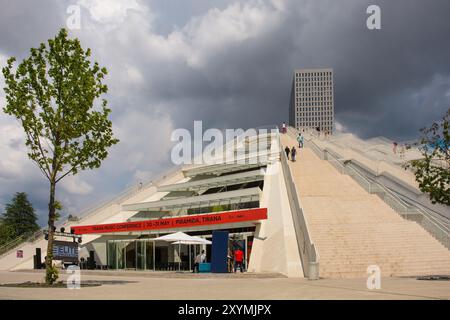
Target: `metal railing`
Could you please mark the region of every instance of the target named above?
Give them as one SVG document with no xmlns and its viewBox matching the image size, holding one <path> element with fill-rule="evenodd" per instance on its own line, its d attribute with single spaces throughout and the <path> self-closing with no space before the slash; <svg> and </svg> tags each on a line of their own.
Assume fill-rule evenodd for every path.
<svg viewBox="0 0 450 320">
<path fill-rule="evenodd" d="M 106 199 L 80 212 L 77 216 L 80 218 L 76 223 L 82 222 L 88 218 L 108 207 L 115 204 L 119 204 L 131 198 L 137 194 L 142 190 L 152 186 L 157 186 L 160 182 L 182 170 L 182 166 L 181 165 L 169 169 L 169 170 L 149 179 L 141 184 L 129 187 L 120 193 Z M 71 221 L 67 220 L 59 226 L 63 226 Z"/>
<path fill-rule="evenodd" d="M 412 205 L 403 199 L 393 191 L 388 189 L 384 186 L 380 186 L 384 192 L 380 194 L 385 202 L 405 219 L 414 221 L 424 228 L 426 231 L 444 245 L 448 249 L 450 249 L 450 229 L 448 225 L 448 220 L 446 223 L 438 218 L 428 209 L 424 207 Z"/>
<path fill-rule="evenodd" d="M 182 168 L 182 166 L 176 166 L 161 174 L 151 178 L 139 185 L 129 187 L 120 193 L 106 199 L 80 212 L 77 217 L 81 218 L 76 223 L 81 223 L 88 218 L 108 207 L 115 204 L 120 204 L 134 196 L 142 190 L 153 185 L 155 186 L 165 179 L 179 172 Z M 32 243 L 44 236 L 44 228 L 34 233 L 29 235 L 23 235 L 16 238 L 0 247 L 0 257 L 1 257 L 11 252 L 11 251 L 25 243 Z M 67 219 L 61 222 L 55 224 L 57 228 L 59 228 L 67 225 L 69 222 L 74 222 Z"/>
<path fill-rule="evenodd" d="M 430 209 L 421 205 L 413 199 L 408 198 L 404 195 L 397 194 L 396 192 L 377 182 L 372 180 L 362 173 L 359 169 L 364 169 L 360 165 L 354 166 L 352 160 L 348 159 L 347 160 L 340 158 L 340 155 L 326 148 L 322 150 L 312 139 L 308 139 L 308 145 L 317 156 L 330 162 L 338 171 L 349 175 L 361 186 L 369 193 L 376 194 L 395 211 L 405 219 L 414 221 L 424 228 L 427 232 L 443 244 L 446 248 L 450 249 L 450 219 L 437 212 L 434 212 Z M 390 179 L 389 175 L 385 175 L 385 178 Z"/>
<path fill-rule="evenodd" d="M 443 221 L 440 215 L 436 216 L 432 211 L 425 207 L 418 205 L 411 204 L 410 200 L 401 199 L 401 196 L 383 186 L 379 186 L 384 189 L 384 201 L 387 203 L 405 219 L 412 220 L 420 225 L 435 238 L 443 244 L 446 248 L 450 249 L 450 234 L 449 219 Z"/>
<path fill-rule="evenodd" d="M 293 218 L 293 222 L 296 235 L 299 252 L 303 268 L 304 276 L 311 280 L 315 280 L 319 278 L 319 255 L 315 246 L 315 245 L 311 239 L 305 215 L 299 201 L 297 190 L 289 166 L 285 152 L 281 149 L 280 154 L 280 158 L 289 201 L 289 203 Z"/>
<path fill-rule="evenodd" d="M 43 230 L 40 230 L 36 232 L 31 234 L 25 234 L 18 237 L 5 244 L 0 247 L 0 258 L 5 255 L 9 253 L 12 250 L 16 248 L 22 244 L 26 242 L 33 242 L 35 241 L 43 235 Z"/>
<path fill-rule="evenodd" d="M 351 161 L 346 169 L 347 173 L 367 191 L 370 193 L 375 193 L 396 212 L 406 219 L 415 221 L 425 229 L 429 233 L 450 250 L 450 219 L 447 218 L 425 207 L 420 205 L 413 200 L 403 195 L 398 194 L 394 191 L 379 183 L 371 180 L 364 176 L 364 174 L 351 166 Z"/>
</svg>

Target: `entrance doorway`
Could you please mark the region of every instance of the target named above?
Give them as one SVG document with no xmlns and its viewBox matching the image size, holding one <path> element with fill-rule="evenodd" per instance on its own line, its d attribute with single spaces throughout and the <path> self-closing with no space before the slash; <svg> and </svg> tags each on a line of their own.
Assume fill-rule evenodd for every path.
<svg viewBox="0 0 450 320">
<path fill-rule="evenodd" d="M 180 245 L 172 245 L 166 242 L 160 241 L 155 241 L 151 238 L 141 238 L 139 239 L 132 239 L 110 240 L 107 243 L 107 260 L 109 269 L 159 270 L 164 271 L 170 270 L 177 271 L 179 267 L 182 270 L 192 270 L 196 255 L 205 250 L 207 262 L 211 262 L 211 245 Z M 235 251 L 230 243 L 235 242 L 235 246 L 239 245 L 244 253 L 244 268 L 247 269 L 250 257 L 253 239 L 253 232 L 235 232 L 229 233 L 230 241 L 229 249 Z M 211 233 L 202 232 L 192 233 L 208 240 L 212 240 Z"/>
<path fill-rule="evenodd" d="M 136 251 L 137 248 L 136 243 L 137 242 L 133 241 L 129 243 L 128 243 L 125 248 L 125 260 L 126 266 L 125 264 L 125 269 L 136 269 L 137 265 L 136 260 L 137 256 Z"/>
</svg>

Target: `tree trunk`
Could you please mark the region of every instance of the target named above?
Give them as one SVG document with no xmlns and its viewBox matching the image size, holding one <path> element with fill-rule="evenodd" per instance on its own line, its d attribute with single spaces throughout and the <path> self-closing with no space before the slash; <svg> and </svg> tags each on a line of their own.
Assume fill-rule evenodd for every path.
<svg viewBox="0 0 450 320">
<path fill-rule="evenodd" d="M 53 245 L 54 235 L 55 213 L 55 189 L 56 183 L 52 180 L 50 183 L 50 194 L 49 205 L 48 228 L 48 237 L 47 254 L 45 262 L 46 266 L 46 284 L 53 284 L 52 278 L 53 280 L 52 272 L 53 274 Z"/>
</svg>

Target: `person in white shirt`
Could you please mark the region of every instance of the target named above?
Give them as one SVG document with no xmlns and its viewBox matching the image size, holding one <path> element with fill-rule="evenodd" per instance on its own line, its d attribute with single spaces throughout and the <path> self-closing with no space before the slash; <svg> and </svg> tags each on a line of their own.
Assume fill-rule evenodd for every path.
<svg viewBox="0 0 450 320">
<path fill-rule="evenodd" d="M 206 261 L 206 254 L 204 250 L 202 250 L 201 261 L 200 263 L 205 263 Z"/>
<path fill-rule="evenodd" d="M 204 263 L 206 260 L 206 254 L 204 250 L 202 250 L 202 252 L 197 255 L 194 262 L 194 268 L 193 273 L 198 272 L 199 272 L 199 265 L 200 263 Z"/>
</svg>

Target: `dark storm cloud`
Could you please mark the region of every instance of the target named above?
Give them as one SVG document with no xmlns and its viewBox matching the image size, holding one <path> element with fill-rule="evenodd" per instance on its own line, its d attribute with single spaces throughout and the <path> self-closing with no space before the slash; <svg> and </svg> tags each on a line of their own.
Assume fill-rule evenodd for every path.
<svg viewBox="0 0 450 320">
<path fill-rule="evenodd" d="M 442 101 L 441 105 L 419 104 L 422 102 L 411 99 L 411 95 L 432 83 L 434 77 L 438 75 L 450 77 L 450 64 L 448 60 L 450 53 L 450 43 L 443 40 L 450 31 L 448 15 L 450 11 L 450 2 L 446 1 L 378 1 L 382 11 L 382 29 L 378 31 L 369 31 L 352 23 L 340 33 L 335 53 L 337 58 L 333 62 L 336 74 L 336 111 L 338 119 L 351 130 L 363 136 L 385 135 L 395 138 L 415 137 L 419 128 L 439 118 L 450 105 L 448 99 L 443 99 L 448 91 L 448 87 L 441 87 L 433 93 L 433 98 Z M 364 5 L 358 9 L 363 10 Z"/>
<path fill-rule="evenodd" d="M 0 49 L 3 54 L 21 56 L 29 51 L 30 47 L 36 47 L 42 42 L 54 36 L 56 30 L 63 26 L 65 22 L 64 15 L 67 5 L 71 1 L 45 0 L 34 1 L 26 0 L 18 0 L 12 1 L 4 0 L 0 0 Z"/>
<path fill-rule="evenodd" d="M 433 92 L 435 98 L 443 102 L 441 106 L 420 105 L 410 99 L 411 94 L 430 84 L 435 75 L 450 76 L 450 42 L 444 40 L 446 34 L 450 34 L 450 1 L 399 1 L 316 1 L 306 22 L 298 17 L 302 15 L 303 7 L 294 3 L 284 23 L 270 34 L 258 39 L 261 43 L 243 45 L 241 50 L 233 50 L 227 58 L 212 62 L 217 70 L 239 73 L 240 77 L 233 78 L 233 88 L 246 103 L 236 110 L 236 114 L 244 108 L 249 108 L 246 119 L 256 125 L 255 118 L 264 117 L 260 123 L 278 122 L 287 116 L 286 108 L 291 74 L 294 68 L 331 67 L 335 70 L 336 108 L 337 119 L 351 131 L 363 136 L 385 135 L 395 137 L 413 137 L 420 127 L 438 118 L 450 104 L 448 99 L 442 99 L 449 88 L 441 87 L 441 91 Z M 382 10 L 382 30 L 369 32 L 365 25 L 367 5 L 378 3 Z M 312 1 L 304 7 L 310 8 Z M 229 119 L 239 118 L 233 115 Z M 410 122 L 411 117 L 416 121 Z"/>
<path fill-rule="evenodd" d="M 450 34 L 450 2 L 446 0 L 426 1 L 422 0 L 374 1 L 349 0 L 337 1 L 324 0 L 316 1 L 288 1 L 280 23 L 270 30 L 253 38 L 226 46 L 209 59 L 201 69 L 193 69 L 181 62 L 155 66 L 151 61 L 145 61 L 145 52 L 126 51 L 129 60 L 137 64 L 143 74 L 145 82 L 134 99 L 137 105 L 144 105 L 143 101 L 173 101 L 171 113 L 176 124 L 185 126 L 194 119 L 203 119 L 208 125 L 220 127 L 221 121 L 230 126 L 256 126 L 260 124 L 277 123 L 287 118 L 287 107 L 292 73 L 294 68 L 331 67 L 335 69 L 336 113 L 337 119 L 352 132 L 365 136 L 384 134 L 391 136 L 413 136 L 419 128 L 398 125 L 404 118 L 398 117 L 413 107 L 408 92 L 414 92 L 431 83 L 434 76 L 439 74 L 446 77 L 450 74 L 450 42 L 445 40 L 445 35 Z M 48 1 L 38 3 L 27 1 L 3 2 L 0 39 L 2 52 L 8 54 L 23 52 L 38 40 L 50 37 L 64 22 L 65 7 L 72 2 Z M 205 14 L 211 3 L 196 2 L 191 5 L 186 1 L 178 7 L 173 1 L 149 1 L 150 10 L 163 13 L 155 18 L 156 24 L 170 33 L 171 28 L 180 29 L 194 16 Z M 382 11 L 382 30 L 371 31 L 366 28 L 366 9 L 369 4 L 379 4 Z M 415 109 L 420 126 L 438 117 L 447 106 L 430 108 L 425 106 Z M 434 92 L 441 101 L 445 92 Z M 219 10 L 227 6 L 220 2 Z M 119 49 L 116 54 L 124 54 Z"/>
<path fill-rule="evenodd" d="M 105 24 L 90 16 L 89 8 L 83 6 L 83 28 L 70 34 L 81 39 L 83 46 L 92 48 L 94 58 L 108 68 L 109 104 L 112 109 L 113 125 L 122 142 L 111 150 L 110 156 L 99 170 L 83 173 L 75 184 L 60 193 L 66 207 L 79 208 L 99 200 L 135 183 L 140 177 L 152 175 L 170 166 L 170 131 L 178 127 L 192 129 L 194 120 L 203 120 L 204 128 L 246 128 L 279 123 L 286 120 L 293 70 L 297 68 L 332 67 L 335 72 L 335 112 L 337 121 L 349 131 L 363 137 L 383 135 L 398 140 L 416 137 L 420 128 L 438 119 L 450 105 L 450 42 L 446 40 L 450 31 L 450 0 L 342 0 L 242 1 L 239 7 L 233 2 L 154 0 L 137 2 L 147 10 L 131 10 L 122 21 L 115 24 Z M 0 55 L 21 57 L 31 48 L 51 37 L 65 24 L 67 6 L 78 1 L 10 1 L 0 0 Z M 14 191 L 28 190 L 44 213 L 47 199 L 45 182 L 37 175 L 12 177 L 9 171 L 8 179 L 1 180 L 0 200 L 3 204 Z M 366 8 L 372 4 L 379 4 L 382 14 L 382 30 L 371 31 L 366 28 Z M 96 192 L 77 190 L 84 181 Z M 18 144 L 14 139 L 4 147 Z M 100 1 L 104 5 L 117 1 Z"/>
<path fill-rule="evenodd" d="M 192 17 L 204 15 L 210 8 L 224 9 L 230 1 L 224 0 L 213 0 L 215 1 L 207 0 L 184 1 L 176 0 L 151 0 L 147 2 L 151 8 L 158 13 L 153 26 L 155 31 L 160 34 L 167 35 L 171 33 L 174 28 L 178 28 L 185 25 Z"/>
<path fill-rule="evenodd" d="M 201 119 L 209 126 L 240 126 L 249 127 L 272 123 L 279 123 L 287 118 L 287 107 L 292 73 L 295 68 L 332 67 L 335 71 L 336 117 L 349 131 L 365 137 L 383 135 L 398 138 L 410 138 L 416 135 L 419 128 L 438 118 L 448 106 L 445 97 L 445 87 L 434 93 L 436 98 L 443 102 L 442 106 L 418 105 L 419 101 L 412 101 L 410 94 L 430 84 L 435 75 L 450 76 L 450 42 L 444 40 L 446 34 L 450 34 L 450 23 L 448 17 L 450 2 L 445 0 L 427 1 L 420 0 L 380 1 L 362 1 L 358 0 L 330 1 L 290 1 L 280 23 L 268 32 L 247 40 L 229 45 L 209 58 L 204 67 L 198 70 L 185 65 L 167 65 L 159 66 L 157 81 L 153 81 L 148 91 L 148 99 L 174 101 L 174 121 L 181 126 L 191 123 L 193 119 Z M 378 4 L 382 11 L 382 30 L 369 31 L 366 26 L 366 9 L 371 4 Z M 155 67 L 150 65 L 149 69 L 143 68 L 145 77 L 154 79 Z M 404 122 L 413 117 L 415 121 Z"/>
</svg>

